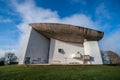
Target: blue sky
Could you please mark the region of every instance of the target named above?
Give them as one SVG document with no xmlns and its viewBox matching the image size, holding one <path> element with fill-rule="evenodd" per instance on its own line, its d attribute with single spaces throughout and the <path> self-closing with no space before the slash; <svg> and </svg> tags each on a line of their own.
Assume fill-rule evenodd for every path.
<svg viewBox="0 0 120 80">
<path fill-rule="evenodd" d="M 20 55 L 19 51 L 23 40 L 24 40 L 26 32 L 27 32 L 28 26 L 29 23 L 48 22 L 60 23 L 76 25 L 103 31 L 105 33 L 103 38 L 99 43 L 101 51 L 102 50 L 111 50 L 120 54 L 120 10 L 119 11 L 120 5 L 120 0 L 0 0 L 0 56 L 4 54 L 4 52 L 8 51 L 12 51 L 16 52 L 18 56 Z"/>
</svg>

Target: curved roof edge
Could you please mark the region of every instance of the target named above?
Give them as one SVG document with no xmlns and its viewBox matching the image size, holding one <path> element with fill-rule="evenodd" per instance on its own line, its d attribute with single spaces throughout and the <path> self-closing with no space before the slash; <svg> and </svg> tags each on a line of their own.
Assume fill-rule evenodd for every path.
<svg viewBox="0 0 120 80">
<path fill-rule="evenodd" d="M 83 43 L 85 38 L 86 39 L 89 41 L 99 41 L 101 38 L 102 40 L 102 38 L 104 34 L 104 32 L 100 31 L 87 28 L 79 26 L 69 25 L 69 24 L 53 23 L 30 23 L 32 24 L 28 24 L 37 31 L 44 35 L 45 36 L 49 38 L 53 38 L 59 40 L 69 42 L 79 43 Z"/>
</svg>

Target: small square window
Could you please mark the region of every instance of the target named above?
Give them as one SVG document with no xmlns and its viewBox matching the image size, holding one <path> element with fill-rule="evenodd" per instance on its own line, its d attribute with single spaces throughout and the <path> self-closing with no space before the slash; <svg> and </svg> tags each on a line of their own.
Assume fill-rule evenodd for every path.
<svg viewBox="0 0 120 80">
<path fill-rule="evenodd" d="M 59 51 L 61 54 L 62 50 L 63 49 L 58 49 L 58 53 Z"/>
<path fill-rule="evenodd" d="M 58 52 L 62 54 L 66 54 L 65 53 L 63 49 L 58 49 Z"/>
</svg>

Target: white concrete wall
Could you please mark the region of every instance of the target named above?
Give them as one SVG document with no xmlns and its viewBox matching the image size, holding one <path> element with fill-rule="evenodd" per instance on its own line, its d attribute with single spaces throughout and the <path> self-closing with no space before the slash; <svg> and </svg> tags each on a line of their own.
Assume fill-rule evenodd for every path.
<svg viewBox="0 0 120 80">
<path fill-rule="evenodd" d="M 28 45 L 26 51 L 25 56 L 23 62 L 24 64 L 25 60 L 26 57 L 30 57 L 30 63 L 33 64 L 48 63 L 48 59 L 49 55 L 48 57 L 49 49 L 49 39 L 45 37 L 36 31 L 37 30 L 32 29 L 31 32 L 29 39 Z"/>
<path fill-rule="evenodd" d="M 56 40 L 51 38 L 50 40 L 50 44 L 49 57 L 49 65 L 51 63 L 53 58 L 53 54 L 55 53 L 55 44 Z"/>
<path fill-rule="evenodd" d="M 81 64 L 83 64 L 83 61 L 78 59 L 74 59 L 73 57 L 77 56 L 81 56 L 77 53 L 80 52 L 83 56 L 84 54 L 86 55 L 90 55 L 92 57 L 92 61 L 91 59 L 90 64 L 103 64 L 102 61 L 102 60 L 99 48 L 97 41 L 85 41 L 84 44 L 80 44 L 74 43 L 65 42 L 57 40 L 51 38 L 50 40 L 30 27 L 27 34 L 26 33 L 26 38 L 24 39 L 23 48 L 21 50 L 21 55 L 19 60 L 19 64 L 24 64 L 25 60 L 25 57 L 30 57 L 30 63 L 39 64 L 43 63 L 47 63 L 49 62 L 51 64 L 69 64 L 75 62 Z M 58 53 L 58 49 L 62 49 L 64 50 L 64 54 L 59 52 Z"/>
<path fill-rule="evenodd" d="M 91 59 L 89 63 L 90 64 L 103 64 L 101 55 L 97 41 L 85 41 L 83 45 L 84 45 L 84 49 L 85 55 L 90 55 Z"/>
<path fill-rule="evenodd" d="M 76 62 L 76 63 L 83 64 L 83 61 L 77 59 L 73 59 L 73 55 L 75 55 L 78 53 L 76 52 L 81 52 L 79 53 L 84 54 L 84 52 L 83 45 L 81 44 L 71 43 L 59 41 L 60 40 L 51 39 L 51 42 L 49 56 L 49 60 L 50 64 L 68 64 Z M 58 53 L 58 49 L 63 49 L 64 50 L 64 54 L 63 54 L 59 52 Z M 77 56 L 81 56 L 79 55 L 77 55 Z"/>
<path fill-rule="evenodd" d="M 20 55 L 19 60 L 19 64 L 24 64 L 24 60 L 26 51 L 28 45 L 29 39 L 31 32 L 32 28 L 30 26 L 29 28 L 26 35 L 25 36 L 23 40 L 23 43 L 20 45 L 22 45 L 19 50 Z"/>
</svg>

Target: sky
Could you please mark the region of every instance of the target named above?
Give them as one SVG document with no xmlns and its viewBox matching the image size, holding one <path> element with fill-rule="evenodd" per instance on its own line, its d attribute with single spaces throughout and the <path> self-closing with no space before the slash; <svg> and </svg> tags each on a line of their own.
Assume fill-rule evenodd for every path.
<svg viewBox="0 0 120 80">
<path fill-rule="evenodd" d="M 68 24 L 86 27 L 89 28 L 102 31 L 104 32 L 104 36 L 103 36 L 102 40 L 99 41 L 99 45 L 100 49 L 105 51 L 107 50 L 111 50 L 119 54 L 120 56 L 120 0 L 0 0 L 0 57 L 4 55 L 5 52 L 10 52 L 8 51 L 15 52 L 18 57 L 21 53 L 20 54 L 20 50 L 22 50 L 22 42 L 24 41 L 27 30 L 29 26 L 27 25 L 30 23 L 59 23 Z"/>
</svg>

